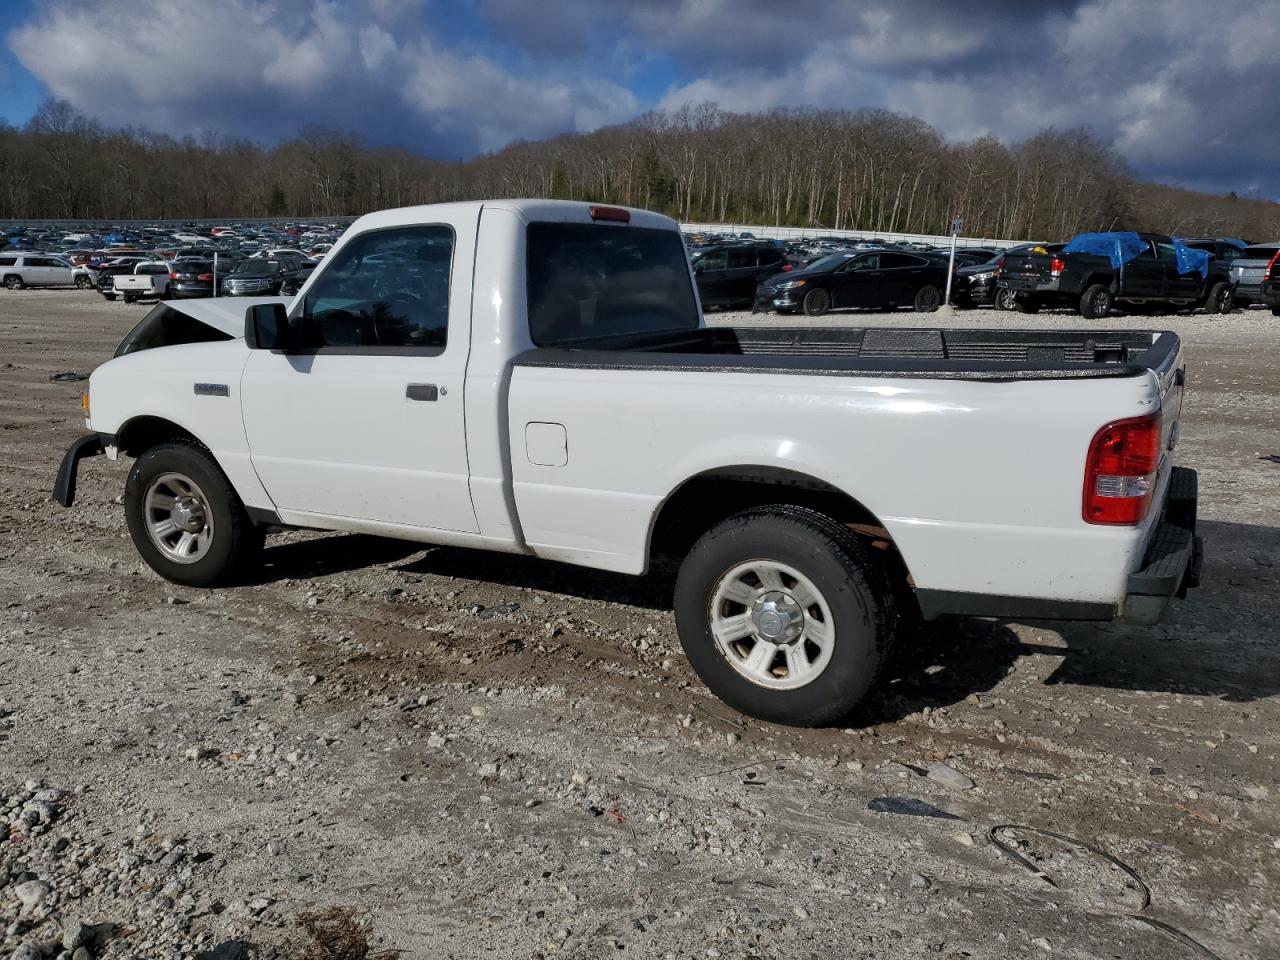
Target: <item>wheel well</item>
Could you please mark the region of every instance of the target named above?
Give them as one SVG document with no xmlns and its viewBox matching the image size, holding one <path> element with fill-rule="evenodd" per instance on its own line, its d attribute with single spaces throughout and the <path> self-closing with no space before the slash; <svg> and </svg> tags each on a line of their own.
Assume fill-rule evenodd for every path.
<svg viewBox="0 0 1280 960">
<path fill-rule="evenodd" d="M 198 438 L 180 426 L 161 417 L 149 416 L 141 416 L 128 421 L 117 434 L 118 446 L 122 453 L 136 457 L 146 450 L 158 444 L 175 440 L 188 440 L 199 443 Z"/>
<path fill-rule="evenodd" d="M 1110 288 L 1114 288 L 1115 281 L 1113 275 L 1101 274 L 1092 274 L 1086 280 L 1082 287 L 1082 291 L 1095 283 L 1100 283 Z"/>
<path fill-rule="evenodd" d="M 875 555 L 884 556 L 887 570 L 896 592 L 910 594 L 910 573 L 893 539 L 878 517 L 854 498 L 828 483 L 798 472 L 773 467 L 739 466 L 714 470 L 692 477 L 679 487 L 662 505 L 652 527 L 649 549 L 650 564 L 660 556 L 683 557 L 702 534 L 724 519 L 749 508 L 777 504 L 807 507 L 827 515 L 867 540 Z"/>
</svg>

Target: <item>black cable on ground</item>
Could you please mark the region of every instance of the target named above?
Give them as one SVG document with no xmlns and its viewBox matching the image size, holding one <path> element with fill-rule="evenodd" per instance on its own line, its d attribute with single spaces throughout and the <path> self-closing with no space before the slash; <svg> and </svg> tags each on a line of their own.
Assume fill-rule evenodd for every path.
<svg viewBox="0 0 1280 960">
<path fill-rule="evenodd" d="M 1102 849 L 1073 837 L 1042 829 L 1015 824 L 1002 824 L 991 827 L 987 832 L 987 840 L 1000 852 L 1054 889 L 1060 889 L 1053 877 L 996 835 L 998 831 L 1015 831 L 1051 838 L 1086 850 L 1102 858 L 1119 869 L 1132 880 L 1141 894 L 1142 902 L 1137 911 L 1132 913 L 1106 913 L 1101 916 L 1126 918 L 1147 926 L 1188 947 L 1204 960 L 1223 960 L 1219 956 L 1187 934 L 1169 924 L 1140 914 L 1151 904 L 1150 889 L 1137 873 L 1126 864 Z"/>
</svg>

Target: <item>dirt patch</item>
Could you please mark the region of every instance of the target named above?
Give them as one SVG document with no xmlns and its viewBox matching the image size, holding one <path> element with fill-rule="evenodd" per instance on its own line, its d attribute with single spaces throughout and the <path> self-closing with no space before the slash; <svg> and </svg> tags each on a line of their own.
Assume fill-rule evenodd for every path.
<svg viewBox="0 0 1280 960">
<path fill-rule="evenodd" d="M 1065 879 L 1052 888 L 987 843 L 989 827 L 1014 823 L 1078 838 L 1130 866 L 1152 893 L 1147 915 L 1185 932 L 1224 958 L 1271 957 L 1280 938 L 1280 766 L 1280 465 L 1280 326 L 1267 312 L 1114 320 L 1114 325 L 1172 327 L 1187 340 L 1189 379 L 1180 460 L 1200 470 L 1207 581 L 1159 627 L 949 621 L 898 653 L 883 691 L 850 728 L 800 732 L 747 720 L 710 698 L 683 661 L 669 610 L 669 577 L 634 579 L 521 559 L 350 536 L 293 532 L 270 540 L 263 583 L 210 593 L 169 586 L 139 564 L 117 504 L 127 465 L 92 460 L 81 472 L 80 503 L 66 512 L 48 498 L 58 458 L 81 429 L 78 383 L 49 380 L 60 371 L 91 371 L 148 307 L 106 303 L 92 293 L 0 292 L 0 732 L 0 810 L 19 825 L 40 790 L 55 790 L 62 813 L 44 829 L 11 834 L 0 864 L 0 954 L 59 938 L 73 921 L 129 934 L 95 941 L 94 956 L 269 956 L 295 941 L 297 915 L 343 903 L 372 922 L 382 948 L 422 957 L 817 957 L 1194 956 L 1162 932 L 1111 911 L 1126 891 L 1104 868 L 1084 869 L 1078 847 L 1030 848 Z M 1067 315 L 1018 316 L 979 310 L 952 318 L 842 314 L 835 323 L 1098 326 Z M 964 791 L 924 775 L 938 761 L 976 782 Z M 50 887 L 33 908 L 14 891 L 32 880 Z M 778 322 L 718 313 L 713 322 Z"/>
</svg>

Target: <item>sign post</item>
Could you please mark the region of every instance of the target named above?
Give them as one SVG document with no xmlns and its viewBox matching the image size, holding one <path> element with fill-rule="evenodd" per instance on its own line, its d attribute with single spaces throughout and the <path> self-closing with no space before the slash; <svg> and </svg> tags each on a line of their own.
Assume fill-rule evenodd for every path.
<svg viewBox="0 0 1280 960">
<path fill-rule="evenodd" d="M 943 307 L 948 310 L 950 309 L 952 284 L 955 266 L 955 257 L 958 233 L 964 229 L 964 220 L 960 214 L 956 214 L 950 222 L 950 234 L 951 238 L 949 263 Z"/>
</svg>

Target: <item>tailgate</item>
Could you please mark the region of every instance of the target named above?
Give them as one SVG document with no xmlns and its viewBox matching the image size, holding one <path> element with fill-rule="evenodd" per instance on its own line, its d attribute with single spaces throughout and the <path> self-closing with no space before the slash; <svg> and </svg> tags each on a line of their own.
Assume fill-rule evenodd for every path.
<svg viewBox="0 0 1280 960">
<path fill-rule="evenodd" d="M 1004 266 L 1000 276 L 1001 281 L 1012 287 L 1034 286 L 1049 281 L 1051 277 L 1051 258 L 1047 254 L 1027 254 L 1005 255 Z"/>
<path fill-rule="evenodd" d="M 155 277 L 148 275 L 122 275 L 115 278 L 114 284 L 117 290 L 146 291 L 150 291 L 153 287 Z"/>
</svg>

